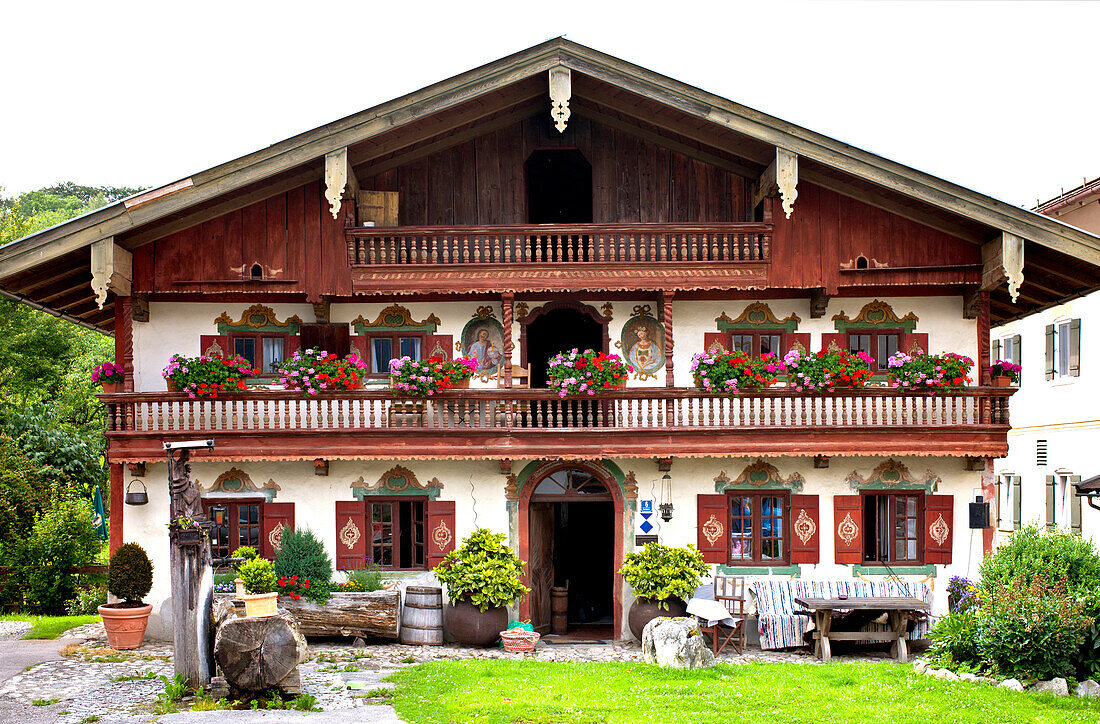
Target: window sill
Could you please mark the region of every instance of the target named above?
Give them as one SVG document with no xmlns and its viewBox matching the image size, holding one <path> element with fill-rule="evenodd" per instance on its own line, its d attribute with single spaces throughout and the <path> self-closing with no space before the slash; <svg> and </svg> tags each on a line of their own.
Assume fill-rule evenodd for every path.
<svg viewBox="0 0 1100 724">
<path fill-rule="evenodd" d="M 780 566 L 768 566 L 764 565 L 756 566 L 738 566 L 719 564 L 717 567 L 717 572 L 725 575 L 799 575 L 801 571 L 801 564 L 792 564 Z"/>
<path fill-rule="evenodd" d="M 879 565 L 867 565 L 857 564 L 853 566 L 853 574 L 886 575 L 932 575 L 934 578 L 936 574 L 936 568 L 935 564 L 916 565 L 906 566 L 892 566 L 888 567 Z"/>
</svg>

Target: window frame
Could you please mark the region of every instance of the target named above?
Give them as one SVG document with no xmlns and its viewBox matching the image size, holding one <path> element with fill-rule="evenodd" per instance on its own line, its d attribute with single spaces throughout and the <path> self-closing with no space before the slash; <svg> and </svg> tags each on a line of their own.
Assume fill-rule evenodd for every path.
<svg viewBox="0 0 1100 724">
<path fill-rule="evenodd" d="M 736 351 L 734 338 L 740 336 L 751 336 L 753 350 L 750 354 L 755 357 L 761 356 L 761 341 L 764 336 L 779 338 L 780 351 L 769 353 L 781 359 L 788 349 L 787 333 L 783 330 L 751 328 L 744 328 L 740 329 L 729 329 L 722 332 L 729 336 L 730 352 Z"/>
<path fill-rule="evenodd" d="M 220 498 L 202 498 L 203 511 L 210 520 L 210 508 L 227 507 L 228 524 L 228 537 L 230 542 L 225 558 L 240 546 L 252 544 L 240 543 L 239 506 L 244 505 L 258 505 L 258 520 L 257 524 L 258 532 L 256 548 L 258 554 L 263 557 L 263 535 L 264 505 L 267 501 L 263 497 L 253 498 L 220 497 Z M 213 540 L 211 540 L 211 548 L 213 555 L 214 550 Z M 211 555 L 214 559 L 222 556 Z"/>
<path fill-rule="evenodd" d="M 1055 497 L 1053 515 L 1053 523 L 1056 528 L 1062 528 L 1069 531 L 1072 527 L 1072 510 L 1074 490 L 1071 479 L 1076 474 L 1069 472 L 1055 471 L 1054 493 Z"/>
<path fill-rule="evenodd" d="M 997 498 L 997 509 L 996 530 L 1004 532 L 1010 532 L 1014 530 L 1013 490 L 1013 479 L 1018 476 L 1007 472 L 998 475 Z"/>
<path fill-rule="evenodd" d="M 375 569 L 389 571 L 426 571 L 428 559 L 428 529 L 428 498 L 420 496 L 405 496 L 383 497 L 368 496 L 365 501 L 364 521 L 370 532 L 364 549 L 364 563 Z M 410 566 L 391 565 L 387 566 L 375 561 L 374 552 L 374 505 L 391 505 L 391 540 L 390 547 L 393 552 L 392 562 L 399 562 L 402 530 L 400 508 L 400 503 L 421 503 L 421 522 L 423 538 L 418 545 L 412 538 L 410 553 Z M 419 566 L 415 563 L 417 545 L 421 548 L 422 562 Z"/>
<path fill-rule="evenodd" d="M 789 490 L 727 490 L 725 494 L 726 498 L 726 558 L 728 566 L 763 567 L 778 567 L 790 565 L 791 555 L 791 526 L 790 522 L 791 506 L 791 494 Z M 782 534 L 780 538 L 783 556 L 773 559 L 764 559 L 762 555 L 762 500 L 765 496 L 779 498 L 782 509 Z M 732 501 L 736 498 L 752 498 L 752 541 L 753 559 L 732 558 L 733 516 Z"/>
<path fill-rule="evenodd" d="M 860 491 L 861 499 L 862 526 L 867 526 L 867 510 L 872 498 L 885 497 L 889 499 L 889 522 L 886 529 L 888 534 L 887 548 L 889 555 L 886 561 L 867 558 L 866 529 L 861 545 L 863 550 L 861 566 L 897 567 L 920 566 L 925 564 L 926 556 L 924 531 L 927 512 L 927 493 L 922 490 L 875 490 Z M 896 559 L 896 546 L 895 523 L 897 516 L 896 499 L 904 497 L 917 497 L 916 524 L 916 559 Z"/>
<path fill-rule="evenodd" d="M 289 345 L 289 337 L 298 336 L 287 333 L 278 333 L 266 332 L 260 333 L 232 332 L 227 335 L 229 346 L 228 355 L 236 355 L 235 342 L 239 339 L 254 339 L 255 349 L 260 357 L 261 366 L 257 367 L 253 361 L 253 369 L 261 369 L 261 374 L 256 376 L 257 378 L 272 379 L 280 376 L 280 373 L 263 371 L 262 358 L 263 339 L 281 339 L 283 344 L 283 353 L 281 361 L 285 362 Z"/>
<path fill-rule="evenodd" d="M 425 352 L 427 333 L 420 331 L 415 332 L 372 332 L 364 335 L 365 359 L 367 366 L 367 372 L 363 376 L 368 378 L 381 379 L 389 377 L 389 372 L 379 373 L 373 373 L 374 363 L 374 355 L 373 344 L 374 340 L 383 338 L 391 340 L 391 349 L 395 348 L 400 351 L 400 338 L 413 338 L 418 339 L 420 348 L 419 359 L 423 361 Z M 399 356 L 390 359 L 400 358 Z"/>
<path fill-rule="evenodd" d="M 1053 321 L 1054 333 L 1054 351 L 1053 366 L 1054 372 L 1053 381 L 1067 381 L 1073 379 L 1070 369 L 1070 358 L 1072 354 L 1070 347 L 1072 318 L 1060 318 Z M 1066 351 L 1063 355 L 1062 348 L 1063 340 L 1066 347 Z M 1064 363 L 1065 372 L 1060 371 Z"/>
<path fill-rule="evenodd" d="M 878 337 L 883 336 L 897 336 L 896 351 L 902 351 L 904 339 L 906 332 L 899 328 L 867 329 L 853 328 L 845 331 L 846 352 L 853 354 L 851 342 L 853 336 L 870 336 L 869 344 L 871 351 L 867 353 L 875 360 L 871 366 L 872 374 L 885 374 L 888 358 L 879 363 L 877 355 L 878 349 Z"/>
</svg>

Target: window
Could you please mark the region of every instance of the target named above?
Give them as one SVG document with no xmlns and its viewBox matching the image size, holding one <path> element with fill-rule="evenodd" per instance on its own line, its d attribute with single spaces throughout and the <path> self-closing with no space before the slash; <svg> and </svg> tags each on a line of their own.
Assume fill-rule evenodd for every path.
<svg viewBox="0 0 1100 724">
<path fill-rule="evenodd" d="M 771 492 L 747 494 L 738 493 L 727 493 L 730 538 L 729 559 L 730 564 L 751 565 L 768 565 L 785 564 L 789 562 L 788 512 L 789 498 L 787 494 Z"/>
<path fill-rule="evenodd" d="M 918 564 L 922 562 L 922 521 L 924 509 L 924 495 L 917 493 L 866 494 L 863 499 L 864 541 L 863 560 L 868 563 L 905 564 Z"/>
<path fill-rule="evenodd" d="M 1051 521 L 1053 525 L 1068 528 L 1071 524 L 1071 505 L 1074 494 L 1074 487 L 1071 482 L 1071 475 L 1058 473 L 1055 477 L 1054 486 L 1053 516 Z"/>
<path fill-rule="evenodd" d="M 240 546 L 251 546 L 260 551 L 261 543 L 262 500 L 219 500 L 214 499 L 202 501 L 209 517 L 213 524 L 210 533 L 212 558 L 226 558 Z"/>
<path fill-rule="evenodd" d="M 849 353 L 865 352 L 873 358 L 872 371 L 877 372 L 881 369 L 886 369 L 887 359 L 898 351 L 901 335 L 897 330 L 882 331 L 852 332 L 848 333 L 848 349 Z"/>
<path fill-rule="evenodd" d="M 393 334 L 391 335 L 371 335 L 368 339 L 368 353 L 370 357 L 370 374 L 377 376 L 389 376 L 389 365 L 391 360 L 407 356 L 415 360 L 421 359 L 421 352 L 423 344 L 423 335 Z"/>
<path fill-rule="evenodd" d="M 998 479 L 996 492 L 997 496 L 997 530 L 1013 530 L 1013 506 L 1012 502 L 1013 492 L 1013 481 L 1015 476 L 1008 474 L 1002 474 Z"/>
<path fill-rule="evenodd" d="M 1056 325 L 1056 363 L 1055 368 L 1057 376 L 1064 377 L 1069 376 L 1070 348 L 1070 324 L 1068 320 L 1060 322 Z"/>
<path fill-rule="evenodd" d="M 391 569 L 423 569 L 425 565 L 425 503 L 421 500 L 379 501 L 367 501 L 368 524 L 371 528 L 371 538 L 368 544 L 367 555 L 373 567 Z"/>
<path fill-rule="evenodd" d="M 733 351 L 739 351 L 754 356 L 760 356 L 764 354 L 771 354 L 781 357 L 783 353 L 783 335 L 779 333 L 739 330 L 731 333 L 732 339 L 731 343 Z"/>
<path fill-rule="evenodd" d="M 1081 319 L 1060 319 L 1054 323 L 1046 326 L 1045 337 L 1045 376 L 1047 380 L 1064 379 L 1080 376 L 1080 349 Z"/>
<path fill-rule="evenodd" d="M 278 365 L 282 363 L 285 358 L 286 336 L 250 335 L 231 335 L 230 340 L 233 353 L 247 359 L 254 369 L 260 369 L 264 375 L 276 375 Z"/>
</svg>

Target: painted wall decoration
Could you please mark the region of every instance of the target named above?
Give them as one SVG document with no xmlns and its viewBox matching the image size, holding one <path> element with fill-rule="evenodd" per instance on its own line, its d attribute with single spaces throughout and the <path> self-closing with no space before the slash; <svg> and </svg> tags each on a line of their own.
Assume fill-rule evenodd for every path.
<svg viewBox="0 0 1100 724">
<path fill-rule="evenodd" d="M 284 321 L 280 322 L 272 308 L 256 303 L 243 312 L 239 320 L 233 321 L 228 312 L 224 312 L 214 320 L 218 328 L 218 334 L 224 335 L 236 332 L 282 332 L 294 335 L 299 333 L 299 325 L 303 322 L 297 315 L 293 315 Z"/>
<path fill-rule="evenodd" d="M 493 309 L 488 306 L 480 306 L 462 331 L 460 340 L 462 355 L 475 358 L 478 362 L 477 372 L 485 382 L 498 373 L 503 356 L 503 326 L 495 317 Z"/>
<path fill-rule="evenodd" d="M 721 315 L 715 319 L 719 331 L 727 332 L 732 330 L 751 329 L 771 330 L 792 332 L 796 330 L 801 320 L 797 315 L 793 313 L 781 321 L 766 303 L 760 302 L 751 302 L 736 319 L 732 319 L 723 311 Z"/>
<path fill-rule="evenodd" d="M 714 478 L 715 491 L 720 493 L 741 488 L 750 487 L 765 489 L 786 489 L 799 493 L 803 488 L 806 480 L 799 472 L 793 472 L 784 479 L 776 467 L 760 458 L 759 458 L 744 468 L 738 477 L 732 480 L 724 471 Z"/>
<path fill-rule="evenodd" d="M 432 500 L 437 500 L 444 485 L 437 478 L 433 478 L 422 484 L 413 471 L 398 464 L 387 471 L 373 484 L 367 483 L 362 476 L 350 484 L 356 498 L 361 500 L 368 496 L 425 496 Z"/>
<path fill-rule="evenodd" d="M 441 321 L 434 313 L 430 313 L 425 320 L 418 322 L 413 319 L 410 310 L 403 306 L 394 304 L 383 309 L 374 321 L 370 322 L 361 315 L 351 322 L 355 334 L 362 335 L 367 334 L 371 331 L 381 330 L 394 332 L 419 331 L 434 334 Z"/>
<path fill-rule="evenodd" d="M 832 318 L 836 331 L 841 332 L 856 329 L 873 329 L 877 327 L 899 328 L 906 332 L 912 332 L 920 319 L 911 311 L 903 317 L 899 317 L 888 303 L 876 299 L 863 306 L 856 318 L 849 318 L 843 310 Z"/>
<path fill-rule="evenodd" d="M 280 486 L 271 479 L 262 486 L 256 484 L 247 473 L 236 467 L 232 467 L 219 476 L 208 486 L 204 486 L 199 480 L 195 481 L 204 496 L 216 494 L 235 493 L 260 493 L 272 498 L 280 490 Z"/>
<path fill-rule="evenodd" d="M 663 369 L 665 361 L 663 349 L 663 329 L 659 322 L 652 316 L 649 305 L 636 305 L 629 320 L 624 325 L 619 345 L 628 361 L 634 369 L 634 377 L 640 380 L 655 379 L 657 372 Z"/>
<path fill-rule="evenodd" d="M 907 466 L 893 458 L 889 458 L 876 466 L 868 476 L 864 477 L 856 471 L 852 471 L 845 479 L 853 490 L 882 489 L 921 489 L 931 493 L 936 491 L 942 479 L 930 470 L 926 470 L 923 476 L 914 476 Z"/>
</svg>

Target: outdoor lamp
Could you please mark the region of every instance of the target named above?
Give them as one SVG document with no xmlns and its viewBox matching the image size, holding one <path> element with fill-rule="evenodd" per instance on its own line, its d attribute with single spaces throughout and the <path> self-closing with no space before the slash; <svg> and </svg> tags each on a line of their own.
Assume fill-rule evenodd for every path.
<svg viewBox="0 0 1100 724">
<path fill-rule="evenodd" d="M 661 500 L 659 507 L 662 520 L 669 523 L 673 516 L 673 505 L 671 501 L 672 495 L 672 477 L 667 473 L 662 477 Z"/>
</svg>

